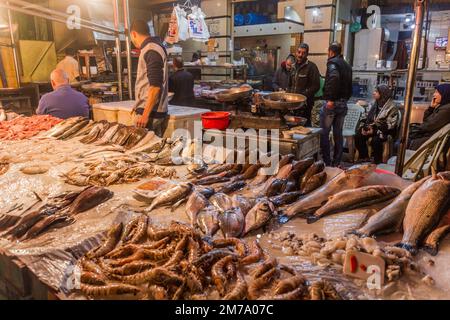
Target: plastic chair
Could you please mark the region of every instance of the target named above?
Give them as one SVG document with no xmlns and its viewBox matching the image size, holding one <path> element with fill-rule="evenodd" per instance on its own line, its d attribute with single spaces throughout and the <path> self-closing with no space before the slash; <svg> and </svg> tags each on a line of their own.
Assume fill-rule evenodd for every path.
<svg viewBox="0 0 450 320">
<path fill-rule="evenodd" d="M 351 162 L 354 162 L 355 156 L 355 137 L 358 126 L 363 114 L 364 114 L 365 110 L 364 108 L 356 104 L 348 105 L 348 112 L 344 120 L 343 133 L 345 143 L 349 151 L 350 157 Z"/>
</svg>

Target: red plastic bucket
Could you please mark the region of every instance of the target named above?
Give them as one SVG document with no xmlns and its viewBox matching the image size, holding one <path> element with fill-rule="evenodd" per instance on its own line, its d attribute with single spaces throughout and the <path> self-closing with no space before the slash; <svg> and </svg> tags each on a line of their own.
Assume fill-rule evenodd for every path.
<svg viewBox="0 0 450 320">
<path fill-rule="evenodd" d="M 203 128 L 206 129 L 210 129 L 225 130 L 229 127 L 231 114 L 228 112 L 209 112 L 202 114 L 202 120 Z"/>
</svg>

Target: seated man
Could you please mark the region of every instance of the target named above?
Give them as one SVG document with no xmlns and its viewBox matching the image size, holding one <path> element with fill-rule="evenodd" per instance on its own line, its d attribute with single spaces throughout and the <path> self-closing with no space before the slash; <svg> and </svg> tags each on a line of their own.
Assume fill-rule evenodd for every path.
<svg viewBox="0 0 450 320">
<path fill-rule="evenodd" d="M 437 132 L 445 126 L 450 123 L 450 84 L 442 84 L 437 86 L 433 98 L 432 104 L 429 109 L 425 112 L 423 124 L 413 124 L 411 126 L 408 144 L 408 149 L 413 150 L 419 149 L 423 143 L 424 143 Z"/>
<path fill-rule="evenodd" d="M 73 89 L 69 84 L 69 78 L 66 72 L 60 69 L 56 69 L 51 74 L 51 83 L 54 91 L 43 96 L 39 102 L 39 106 L 36 112 L 39 115 L 47 114 L 58 118 L 65 119 L 80 116 L 87 118 L 89 118 L 89 109 L 88 98 L 81 93 Z"/>
<path fill-rule="evenodd" d="M 192 74 L 184 70 L 184 63 L 182 57 L 175 57 L 173 61 L 175 72 L 169 79 L 169 92 L 173 92 L 174 96 L 170 102 L 171 105 L 182 106 L 194 106 L 195 102 L 194 87 L 194 78 Z"/>
</svg>

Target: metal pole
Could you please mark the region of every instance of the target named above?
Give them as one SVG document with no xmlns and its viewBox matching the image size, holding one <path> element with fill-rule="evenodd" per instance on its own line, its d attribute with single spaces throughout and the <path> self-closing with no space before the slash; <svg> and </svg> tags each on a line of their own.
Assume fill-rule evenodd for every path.
<svg viewBox="0 0 450 320">
<path fill-rule="evenodd" d="M 122 72 L 121 50 L 121 44 L 120 35 L 117 31 L 116 36 L 116 52 L 117 74 L 118 80 L 119 94 L 119 98 L 121 102 L 123 99 L 123 93 Z M 119 0 L 113 0 L 114 22 L 116 31 L 117 30 L 119 30 Z"/>
<path fill-rule="evenodd" d="M 20 88 L 21 84 L 18 55 L 17 51 L 17 47 L 14 35 L 13 26 L 12 21 L 11 10 L 8 9 L 7 13 L 8 15 L 8 19 L 10 34 L 11 42 L 11 46 L 13 51 L 13 55 L 15 70 L 15 75 L 17 83 L 17 87 Z"/>
<path fill-rule="evenodd" d="M 131 32 L 130 28 L 131 26 L 130 17 L 129 4 L 129 0 L 123 0 L 124 16 L 125 35 L 126 39 L 127 64 L 128 78 L 128 85 L 129 99 L 133 101 L 133 92 L 132 87 L 133 89 L 132 76 L 132 68 L 131 45 Z"/>
<path fill-rule="evenodd" d="M 415 84 L 421 43 L 422 30 L 424 19 L 424 11 L 427 0 L 416 0 L 415 5 L 416 17 L 415 26 L 412 49 L 409 63 L 408 76 L 406 87 L 405 104 L 404 103 L 405 113 L 403 118 L 402 131 L 399 152 L 397 157 L 396 172 L 398 176 L 403 176 L 403 171 L 409 133 L 409 129 L 414 93 Z"/>
</svg>

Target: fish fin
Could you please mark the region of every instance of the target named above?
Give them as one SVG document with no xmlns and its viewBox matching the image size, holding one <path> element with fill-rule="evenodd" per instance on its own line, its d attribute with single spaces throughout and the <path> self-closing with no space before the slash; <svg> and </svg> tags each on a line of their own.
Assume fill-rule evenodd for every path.
<svg viewBox="0 0 450 320">
<path fill-rule="evenodd" d="M 417 254 L 417 247 L 409 244 L 401 243 L 399 243 L 394 246 L 404 249 L 408 251 L 412 254 L 414 255 Z"/>
</svg>

